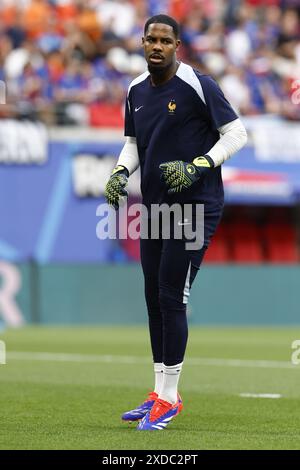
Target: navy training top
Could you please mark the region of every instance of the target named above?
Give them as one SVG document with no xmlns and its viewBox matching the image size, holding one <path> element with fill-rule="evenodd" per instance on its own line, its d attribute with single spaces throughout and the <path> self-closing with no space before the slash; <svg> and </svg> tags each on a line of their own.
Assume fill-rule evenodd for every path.
<svg viewBox="0 0 300 470">
<path fill-rule="evenodd" d="M 210 76 L 201 74 L 190 66 L 181 62 L 176 73 L 168 82 L 159 86 L 152 86 L 150 79 L 150 75 L 148 71 L 134 79 L 129 86 L 125 114 L 125 136 L 136 137 L 141 171 L 141 190 L 144 204 L 149 208 L 151 204 L 156 204 L 190 203 L 195 202 L 204 203 L 206 210 L 215 210 L 223 207 L 224 195 L 220 165 L 206 174 L 205 178 L 193 184 L 189 189 L 171 196 L 167 195 L 167 187 L 160 179 L 159 165 L 164 162 L 175 160 L 182 160 L 188 162 L 192 162 L 194 158 L 206 154 L 220 138 L 218 128 L 238 118 L 218 85 Z"/>
</svg>

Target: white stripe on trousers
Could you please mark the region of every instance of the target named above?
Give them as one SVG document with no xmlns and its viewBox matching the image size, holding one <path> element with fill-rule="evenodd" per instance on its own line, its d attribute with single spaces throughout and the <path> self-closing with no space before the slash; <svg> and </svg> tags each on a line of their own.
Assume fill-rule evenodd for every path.
<svg viewBox="0 0 300 470">
<path fill-rule="evenodd" d="M 188 303 L 188 299 L 190 294 L 190 283 L 191 265 L 191 261 L 190 261 L 186 278 L 183 294 L 183 304 L 187 304 Z"/>
</svg>

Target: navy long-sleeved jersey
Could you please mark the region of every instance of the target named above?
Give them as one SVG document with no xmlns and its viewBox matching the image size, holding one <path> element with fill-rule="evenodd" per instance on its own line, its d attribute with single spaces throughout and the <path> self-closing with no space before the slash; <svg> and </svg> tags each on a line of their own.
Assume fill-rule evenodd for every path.
<svg viewBox="0 0 300 470">
<path fill-rule="evenodd" d="M 190 66 L 181 62 L 175 75 L 167 82 L 160 86 L 152 86 L 150 79 L 150 73 L 146 72 L 135 79 L 130 85 L 126 104 L 125 123 L 125 136 L 136 137 L 141 170 L 141 188 L 144 204 L 149 208 L 151 204 L 195 202 L 204 203 L 207 209 L 217 209 L 223 206 L 224 194 L 220 167 L 216 167 L 207 174 L 203 180 L 196 183 L 189 189 L 171 196 L 168 195 L 166 185 L 161 181 L 159 165 L 164 162 L 175 160 L 190 162 L 197 156 L 205 155 L 219 139 L 218 128 L 238 118 L 217 84 L 211 77 L 201 74 Z"/>
</svg>

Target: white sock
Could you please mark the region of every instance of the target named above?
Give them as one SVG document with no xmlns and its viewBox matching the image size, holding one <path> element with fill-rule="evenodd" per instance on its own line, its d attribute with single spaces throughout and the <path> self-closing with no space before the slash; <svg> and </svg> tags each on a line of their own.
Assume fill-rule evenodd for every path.
<svg viewBox="0 0 300 470">
<path fill-rule="evenodd" d="M 170 366 L 163 365 L 163 371 L 164 369 L 163 378 L 163 382 L 162 387 L 159 394 L 159 398 L 173 404 L 177 403 L 177 392 L 179 379 L 183 363 L 178 364 Z"/>
<path fill-rule="evenodd" d="M 155 382 L 155 386 L 154 391 L 155 392 L 159 395 L 160 391 L 162 387 L 163 381 L 163 363 L 154 363 Z"/>
</svg>

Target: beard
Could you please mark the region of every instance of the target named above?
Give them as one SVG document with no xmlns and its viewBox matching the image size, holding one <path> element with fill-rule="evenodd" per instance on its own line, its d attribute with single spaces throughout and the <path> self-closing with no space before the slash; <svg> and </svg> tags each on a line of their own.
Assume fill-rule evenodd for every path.
<svg viewBox="0 0 300 470">
<path fill-rule="evenodd" d="M 156 77 L 164 76 L 167 71 L 169 70 L 172 65 L 172 62 L 166 65 L 159 65 L 161 64 L 156 65 L 149 63 L 148 64 L 148 71 L 149 71 L 151 75 L 158 76 Z"/>
</svg>

